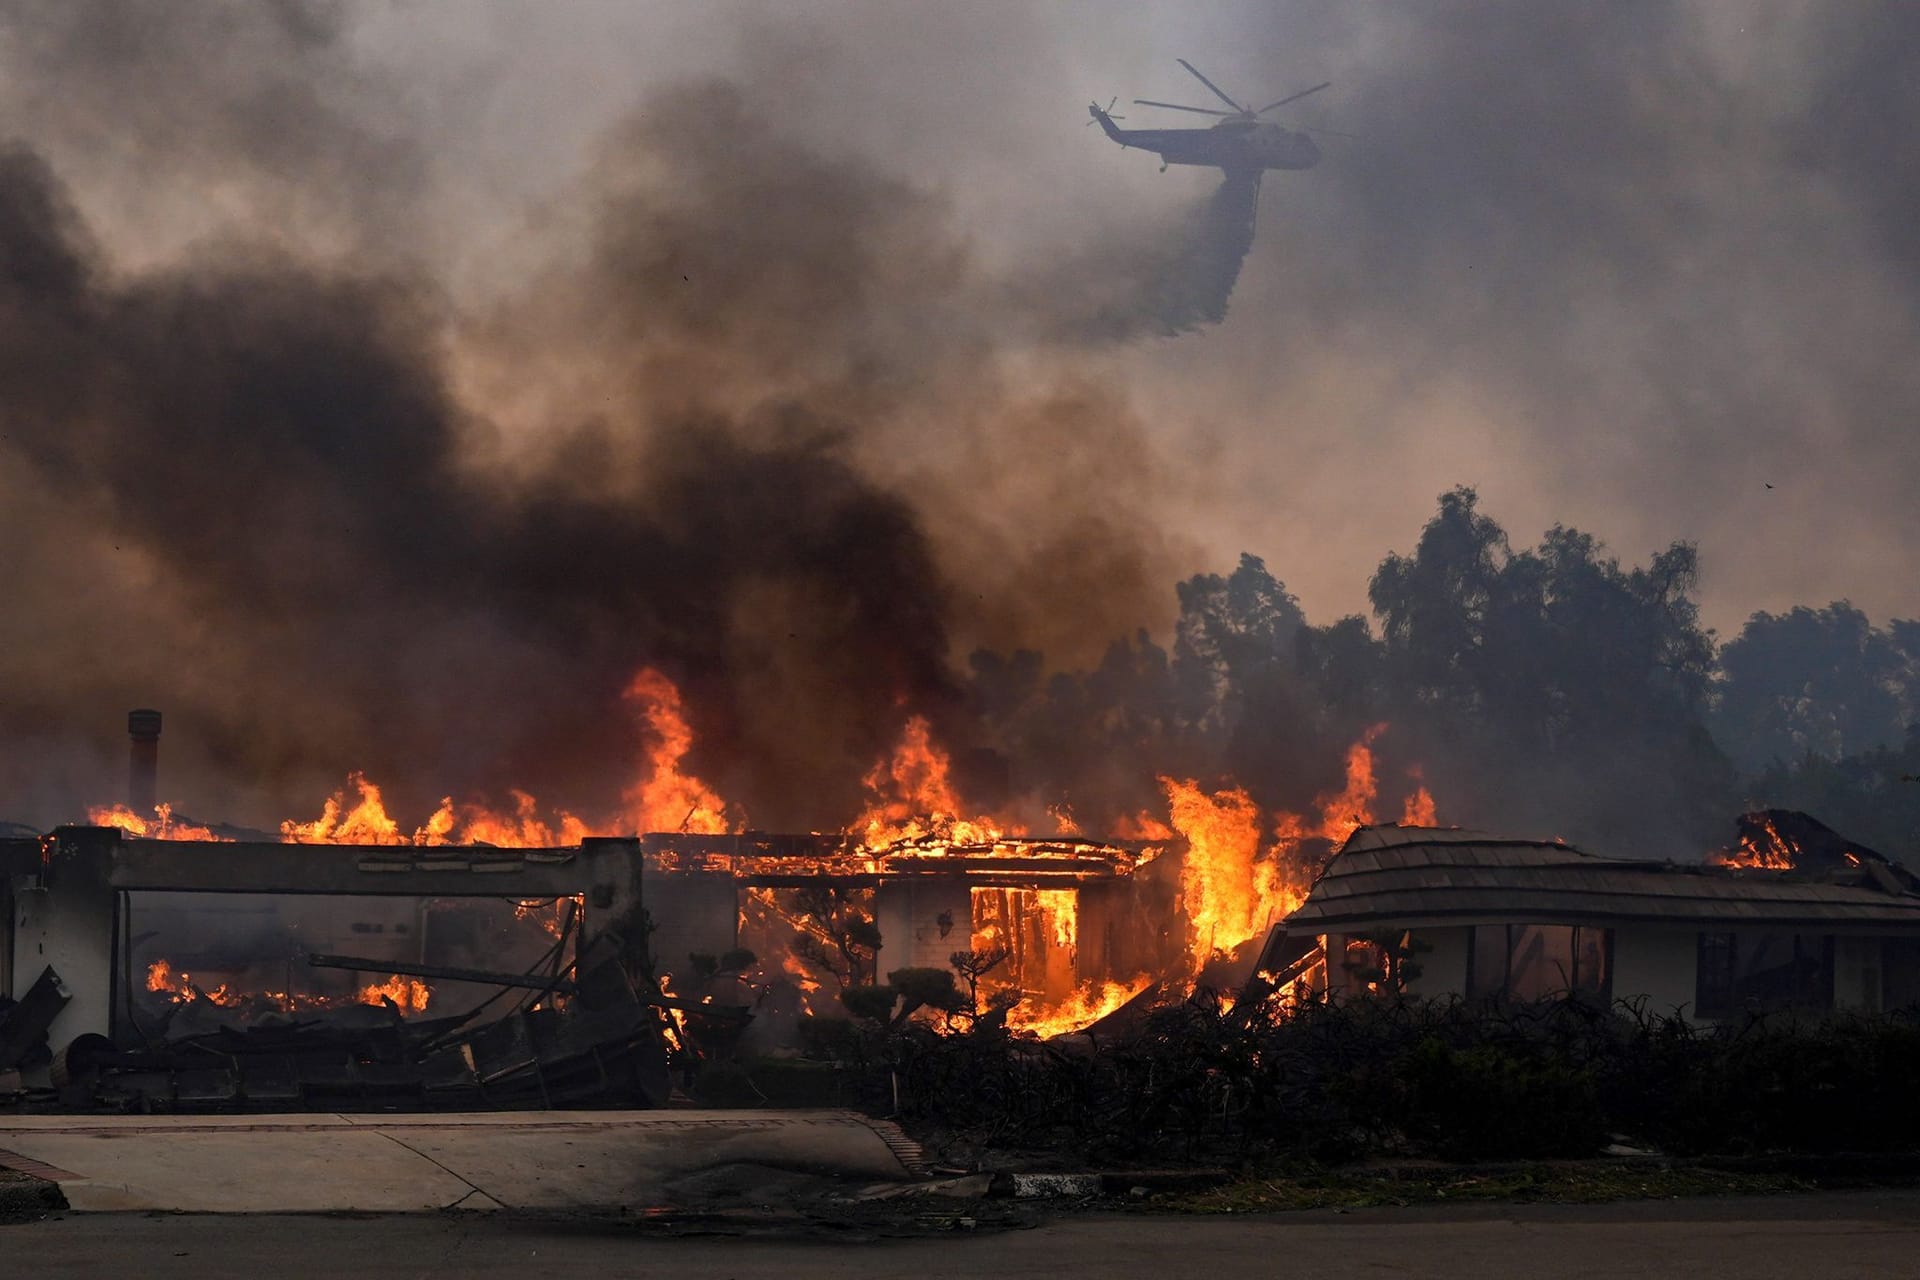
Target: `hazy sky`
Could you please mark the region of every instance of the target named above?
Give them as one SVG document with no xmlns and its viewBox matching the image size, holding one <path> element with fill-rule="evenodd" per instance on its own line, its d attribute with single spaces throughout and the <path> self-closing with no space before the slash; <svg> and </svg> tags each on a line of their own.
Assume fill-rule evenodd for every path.
<svg viewBox="0 0 1920 1280">
<path fill-rule="evenodd" d="M 1879 618 L 1920 609 L 1920 583 L 1910 571 L 1920 447 L 1909 444 L 1916 276 L 1911 208 L 1916 162 L 1903 139 L 1920 18 L 1902 6 L 1620 4 L 1574 13 L 1495 4 L 1360 6 L 1329 3 L 972 5 L 840 4 L 765 6 L 575 5 L 556 13 L 515 5 L 391 11 L 356 30 L 355 49 L 397 79 L 445 174 L 447 201 L 476 227 L 501 228 L 560 182 L 596 133 L 656 83 L 693 72 L 776 79 L 785 126 L 823 146 L 852 148 L 946 199 L 978 252 L 1012 267 L 1110 233 L 1211 188 L 1209 171 L 1168 171 L 1083 127 L 1085 101 L 1114 95 L 1205 103 L 1173 58 L 1186 56 L 1234 93 L 1264 101 L 1329 78 L 1336 83 L 1290 117 L 1360 136 L 1325 140 L 1318 170 L 1269 176 L 1256 246 L 1229 319 L 1218 332 L 1133 343 L 1100 359 L 1184 474 L 1167 521 L 1216 568 L 1242 548 L 1264 554 L 1316 616 L 1364 609 L 1364 579 L 1385 549 L 1409 545 L 1439 489 L 1470 482 L 1515 536 L 1530 539 L 1553 520 L 1587 527 L 1632 560 L 1677 537 L 1701 542 L 1709 619 L 1731 629 L 1750 611 L 1847 596 Z M 1188 122 L 1132 107 L 1133 124 Z"/>
<path fill-rule="evenodd" d="M 412 350 L 444 379 L 464 465 L 504 485 L 590 424 L 713 410 L 745 422 L 798 405 L 838 424 L 857 475 L 914 510 L 951 592 L 943 645 L 1028 643 L 1080 660 L 1133 621 L 1165 628 L 1177 577 L 1261 554 L 1318 622 L 1365 609 L 1366 580 L 1385 551 L 1410 548 L 1439 491 L 1465 483 L 1521 543 L 1557 520 L 1590 531 L 1631 562 L 1678 538 L 1700 543 L 1706 618 L 1729 634 L 1750 611 L 1848 597 L 1879 620 L 1920 611 L 1914 574 L 1916 305 L 1920 9 L 1897 3 L 1356 4 L 1313 0 L 1202 4 L 619 3 L 273 4 L 15 0 L 0 8 L 0 121 L 53 175 L 97 255 L 99 287 L 125 300 L 245 261 L 405 281 Z M 1083 333 L 1076 318 L 1117 292 L 1218 180 L 1209 170 L 1169 170 L 1085 127 L 1089 99 L 1206 101 L 1176 56 L 1258 102 L 1332 79 L 1284 120 L 1357 135 L 1324 138 L 1319 168 L 1267 176 L 1255 245 L 1224 324 L 1176 338 Z M 80 509 L 45 486 L 74 461 L 0 454 L 14 509 L 4 530 L 15 648 L 51 631 L 124 653 L 129 598 L 177 655 L 219 649 L 195 603 L 171 598 L 177 562 L 72 534 L 50 560 L 47 533 Z M 152 670 L 91 682 L 16 656 L 0 677 L 40 699 L 32 724 L 119 704 Z M 710 271 L 757 263 L 727 302 L 662 303 L 677 273 L 647 247 L 666 228 Z M 839 274 L 859 280 L 820 320 L 809 307 Z M 1131 125 L 1185 120 L 1123 105 Z M 567 452 L 574 488 L 595 468 Z"/>
<path fill-rule="evenodd" d="M 1879 617 L 1920 608 L 1908 560 L 1920 450 L 1907 444 L 1915 276 L 1904 203 L 1916 164 L 1902 138 L 1916 18 L 1903 5 L 1622 4 L 1571 13 L 1500 4 L 1189 3 L 1156 5 L 566 3 L 330 6 L 339 45 L 281 80 L 278 48 L 227 32 L 181 52 L 190 80 L 153 102 L 137 69 L 101 92 L 85 132 L 51 123 L 78 113 L 55 92 L 7 113 L 14 129 L 74 165 L 68 180 L 130 258 L 167 254 L 224 222 L 247 226 L 260 207 L 176 162 L 180 151 L 225 151 L 209 113 L 299 110 L 270 98 L 293 83 L 364 134 L 363 148 L 278 156 L 259 144 L 247 179 L 292 187 L 315 237 L 357 217 L 374 143 L 405 150 L 409 163 L 378 192 L 395 255 L 420 260 L 458 288 L 489 288 L 528 220 L 564 193 L 599 136 L 663 85 L 716 73 L 760 87 L 781 128 L 821 148 L 854 152 L 944 200 L 973 251 L 1012 270 L 1137 224 L 1211 188 L 1207 170 L 1168 171 L 1082 127 L 1089 98 L 1205 99 L 1173 59 L 1190 58 L 1235 93 L 1265 99 L 1332 78 L 1292 119 L 1360 135 L 1325 142 L 1319 169 L 1269 177 L 1258 239 L 1229 320 L 1217 331 L 1089 354 L 1092 368 L 1119 383 L 1183 475 L 1162 515 L 1211 568 L 1243 548 L 1265 554 L 1316 616 L 1364 608 L 1364 578 L 1385 549 L 1408 546 L 1438 490 L 1464 481 L 1518 537 L 1557 519 L 1592 529 L 1630 559 L 1676 537 L 1702 543 L 1708 615 L 1725 629 L 1753 609 L 1847 596 Z M 185 109 L 195 79 L 237 86 L 216 108 Z M 63 26 L 59 4 L 24 5 L 16 26 Z M 140 7 L 82 4 L 125 35 Z M 1187 121 L 1133 107 L 1134 124 Z"/>
</svg>

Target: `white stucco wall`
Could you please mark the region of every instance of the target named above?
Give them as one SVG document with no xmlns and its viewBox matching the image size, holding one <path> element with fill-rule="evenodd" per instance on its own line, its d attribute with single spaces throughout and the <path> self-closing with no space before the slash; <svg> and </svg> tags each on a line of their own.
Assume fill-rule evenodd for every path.
<svg viewBox="0 0 1920 1280">
<path fill-rule="evenodd" d="M 1696 991 L 1697 930 L 1632 925 L 1615 928 L 1612 993 L 1616 1000 L 1645 1000 L 1648 1013 L 1666 1016 L 1677 1011 L 1691 1018 Z"/>
<path fill-rule="evenodd" d="M 1407 984 L 1407 994 L 1425 997 L 1440 997 L 1465 993 L 1471 932 L 1469 927 L 1423 928 L 1411 931 L 1415 942 L 1431 948 L 1416 955 L 1415 961 L 1421 970 L 1419 976 Z"/>
</svg>

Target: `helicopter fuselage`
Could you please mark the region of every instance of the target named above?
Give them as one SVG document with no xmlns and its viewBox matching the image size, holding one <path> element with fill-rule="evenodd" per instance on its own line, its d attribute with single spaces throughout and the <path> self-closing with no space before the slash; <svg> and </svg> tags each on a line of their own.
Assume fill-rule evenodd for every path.
<svg viewBox="0 0 1920 1280">
<path fill-rule="evenodd" d="M 1093 104 L 1089 111 L 1109 138 L 1123 146 L 1158 153 L 1164 164 L 1215 167 L 1231 172 L 1272 169 L 1301 170 L 1315 166 L 1322 154 L 1310 136 L 1275 124 L 1237 118 L 1225 120 L 1208 128 L 1178 129 L 1121 129 L 1107 112 Z"/>
</svg>

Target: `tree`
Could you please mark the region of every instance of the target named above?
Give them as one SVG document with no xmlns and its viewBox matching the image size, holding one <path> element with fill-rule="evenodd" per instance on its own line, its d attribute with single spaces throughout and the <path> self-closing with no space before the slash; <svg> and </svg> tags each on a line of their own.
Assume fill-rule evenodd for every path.
<svg viewBox="0 0 1920 1280">
<path fill-rule="evenodd" d="M 899 1030 L 919 1009 L 928 1008 L 949 1015 L 966 1009 L 966 997 L 958 990 L 953 973 L 948 970 L 929 967 L 909 967 L 889 972 L 886 985 L 855 986 L 841 991 L 841 1003 L 854 1015 L 878 1023 L 887 1030 Z"/>
<path fill-rule="evenodd" d="M 793 952 L 834 974 L 844 988 L 858 986 L 874 964 L 881 946 L 881 935 L 865 904 L 870 896 L 833 887 L 815 887 L 797 891 L 797 906 L 808 924 L 796 930 L 792 945 Z"/>
<path fill-rule="evenodd" d="M 1247 694 L 1278 676 L 1291 673 L 1295 638 L 1306 620 L 1297 602 L 1259 557 L 1243 553 L 1232 575 L 1201 574 L 1177 585 L 1181 609 L 1174 648 L 1176 679 L 1187 721 L 1203 732 L 1227 734 L 1244 708 Z"/>
<path fill-rule="evenodd" d="M 1864 613 L 1842 599 L 1818 610 L 1800 606 L 1780 615 L 1760 611 L 1751 616 L 1739 636 L 1721 649 L 1718 700 L 1713 724 L 1720 741 L 1745 767 L 1757 769 L 1771 762 L 1793 762 L 1811 753 L 1831 760 L 1900 742 L 1915 713 L 1916 658 L 1920 656 L 1920 623 L 1896 620 L 1886 632 L 1874 627 Z"/>
<path fill-rule="evenodd" d="M 1625 569 L 1591 536 L 1560 525 L 1549 529 L 1536 549 L 1514 551 L 1503 528 L 1478 510 L 1475 491 L 1463 487 L 1445 494 L 1411 555 L 1388 555 L 1369 587 L 1381 623 L 1390 716 L 1413 724 L 1425 739 L 1443 793 L 1476 800 L 1490 825 L 1545 826 L 1617 847 L 1658 848 L 1675 853 L 1708 836 L 1730 800 L 1731 773 L 1701 726 L 1713 657 L 1711 634 L 1702 629 L 1691 593 L 1698 573 L 1694 547 L 1677 542 L 1640 567 Z"/>
</svg>

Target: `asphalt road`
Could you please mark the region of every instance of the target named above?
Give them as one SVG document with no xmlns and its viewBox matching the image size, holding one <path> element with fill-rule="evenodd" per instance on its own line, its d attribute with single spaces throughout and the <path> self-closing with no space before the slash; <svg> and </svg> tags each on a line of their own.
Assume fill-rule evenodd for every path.
<svg viewBox="0 0 1920 1280">
<path fill-rule="evenodd" d="M 308 1277 L 527 1277 L 558 1274 L 746 1280 L 798 1277 L 1018 1278 L 1086 1274 L 1104 1277 L 1285 1276 L 1551 1277 L 1555 1280 L 1634 1276 L 1743 1280 L 1908 1276 L 1920 1271 L 1920 1191 L 1868 1192 L 1610 1205 L 1426 1208 L 1245 1217 L 1181 1218 L 1139 1214 L 1061 1218 L 1031 1230 L 871 1239 L 677 1237 L 610 1224 L 533 1221 L 509 1215 L 327 1216 L 95 1214 L 0 1227 L 0 1274 L 45 1280 L 112 1275 L 169 1278 L 272 1275 L 278 1280 Z"/>
</svg>

